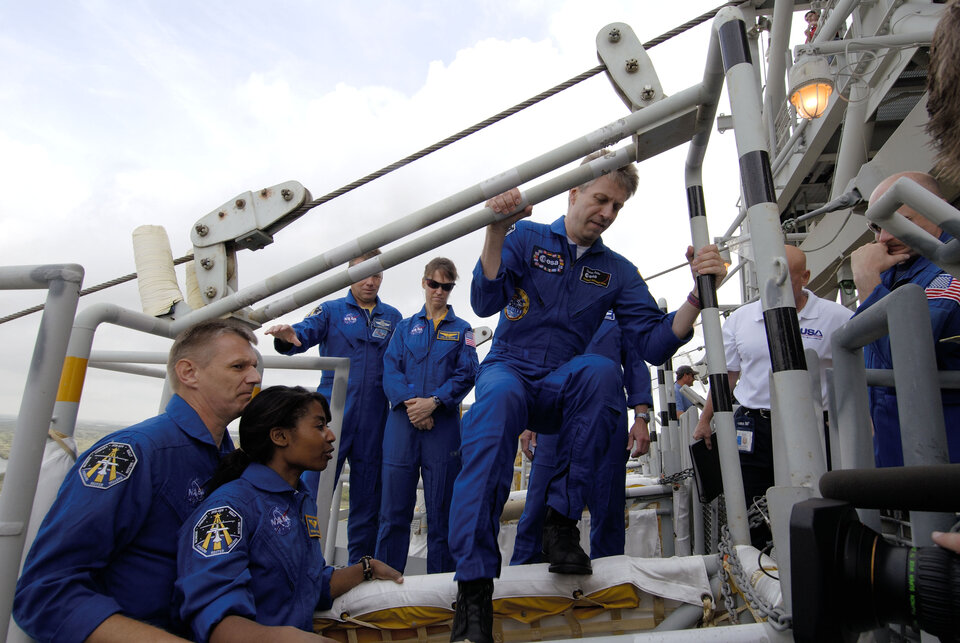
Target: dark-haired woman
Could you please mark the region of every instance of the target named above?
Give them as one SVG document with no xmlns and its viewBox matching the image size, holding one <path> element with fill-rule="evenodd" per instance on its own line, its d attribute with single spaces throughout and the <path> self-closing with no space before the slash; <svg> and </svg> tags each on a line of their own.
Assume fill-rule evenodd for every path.
<svg viewBox="0 0 960 643">
<path fill-rule="evenodd" d="M 179 535 L 177 598 L 180 618 L 190 626 L 197 641 L 281 641 L 320 640 L 312 633 L 313 611 L 330 607 L 333 599 L 368 578 L 402 580 L 400 573 L 379 561 L 366 558 L 359 564 L 339 570 L 325 564 L 320 543 L 320 528 L 316 515 L 316 501 L 299 479 L 304 470 L 324 470 L 334 453 L 334 435 L 326 426 L 330 418 L 329 405 L 322 395 L 297 387 L 273 386 L 262 391 L 249 404 L 241 417 L 239 432 L 241 448 L 224 458 L 210 483 L 210 495 L 184 523 Z"/>
</svg>

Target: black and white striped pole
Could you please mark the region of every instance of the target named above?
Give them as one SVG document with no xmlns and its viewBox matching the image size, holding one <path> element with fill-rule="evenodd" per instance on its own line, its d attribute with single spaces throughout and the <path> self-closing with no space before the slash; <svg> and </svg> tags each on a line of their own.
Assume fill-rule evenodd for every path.
<svg viewBox="0 0 960 643">
<path fill-rule="evenodd" d="M 702 310 L 700 316 L 705 345 L 709 380 L 714 413 L 713 419 L 721 464 L 728 527 L 736 544 L 750 544 L 746 503 L 744 494 L 733 414 L 733 399 L 727 373 L 715 280 L 710 275 L 697 276 L 697 283 Z M 710 42 L 702 85 L 704 98 L 699 112 L 694 135 L 689 145 L 685 169 L 685 181 L 692 242 L 697 250 L 710 242 L 702 177 L 702 166 L 724 79 L 719 38 L 713 37 Z"/>
<path fill-rule="evenodd" d="M 771 361 L 771 396 L 778 401 L 778 408 L 773 409 L 773 432 L 781 431 L 788 461 L 790 486 L 814 489 L 826 468 L 816 428 L 816 420 L 788 266 L 783 249 L 784 241 L 761 117 L 761 100 L 750 57 L 742 13 L 727 6 L 719 12 L 714 22 L 730 99 L 740 168 L 742 194 L 747 213 Z"/>
</svg>

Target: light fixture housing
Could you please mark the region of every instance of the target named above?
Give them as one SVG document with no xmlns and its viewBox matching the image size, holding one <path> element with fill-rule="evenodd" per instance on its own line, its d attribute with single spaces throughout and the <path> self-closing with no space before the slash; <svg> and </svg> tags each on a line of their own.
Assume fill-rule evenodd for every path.
<svg viewBox="0 0 960 643">
<path fill-rule="evenodd" d="M 818 118 L 825 112 L 833 87 L 830 69 L 826 60 L 822 56 L 802 55 L 789 71 L 790 88 L 790 101 L 794 106 L 801 117 L 808 120 Z"/>
</svg>

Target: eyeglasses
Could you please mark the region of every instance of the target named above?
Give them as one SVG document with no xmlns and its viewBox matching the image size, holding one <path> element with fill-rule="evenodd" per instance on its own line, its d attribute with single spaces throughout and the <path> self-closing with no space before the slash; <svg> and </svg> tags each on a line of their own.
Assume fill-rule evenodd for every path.
<svg viewBox="0 0 960 643">
<path fill-rule="evenodd" d="M 438 282 L 432 279 L 424 279 L 427 286 L 431 289 L 435 289 L 440 288 L 446 292 L 450 292 L 456 284 L 452 282 L 446 283 Z"/>
</svg>

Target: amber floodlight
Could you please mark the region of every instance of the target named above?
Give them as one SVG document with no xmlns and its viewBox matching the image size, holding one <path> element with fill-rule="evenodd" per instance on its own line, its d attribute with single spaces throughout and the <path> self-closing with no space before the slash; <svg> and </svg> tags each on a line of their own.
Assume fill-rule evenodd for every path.
<svg viewBox="0 0 960 643">
<path fill-rule="evenodd" d="M 789 73 L 790 85 L 790 101 L 795 107 L 802 118 L 810 120 L 820 117 L 824 112 L 833 89 L 830 70 L 826 60 L 821 56 L 808 56 L 804 55 L 791 68 Z"/>
</svg>

